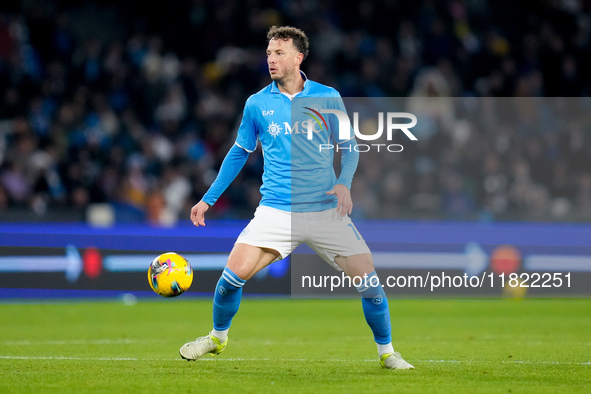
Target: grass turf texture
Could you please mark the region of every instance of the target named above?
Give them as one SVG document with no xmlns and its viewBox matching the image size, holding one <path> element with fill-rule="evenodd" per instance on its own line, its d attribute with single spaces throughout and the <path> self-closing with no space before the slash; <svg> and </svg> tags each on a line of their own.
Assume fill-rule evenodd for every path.
<svg viewBox="0 0 591 394">
<path fill-rule="evenodd" d="M 591 300 L 579 299 L 545 300 L 390 300 L 395 348 L 417 368 L 413 371 L 393 371 L 380 368 L 370 330 L 365 324 L 359 300 L 244 299 L 231 329 L 229 347 L 218 357 L 207 356 L 195 362 L 180 360 L 177 350 L 183 343 L 208 332 L 211 327 L 211 300 L 180 299 L 143 302 L 130 306 L 117 302 L 88 302 L 53 304 L 0 304 L 0 325 L 3 329 L 0 344 L 0 392 L 98 392 L 121 393 L 150 392 L 249 392 L 308 393 L 327 392 L 589 392 L 591 388 Z"/>
</svg>

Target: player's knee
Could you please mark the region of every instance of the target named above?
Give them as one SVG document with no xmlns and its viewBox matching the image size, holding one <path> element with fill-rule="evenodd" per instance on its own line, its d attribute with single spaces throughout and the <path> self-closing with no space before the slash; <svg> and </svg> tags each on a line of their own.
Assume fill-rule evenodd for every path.
<svg viewBox="0 0 591 394">
<path fill-rule="evenodd" d="M 267 249 L 244 244 L 236 244 L 228 259 L 227 266 L 233 272 L 240 278 L 244 280 L 248 280 L 260 270 L 267 266 L 279 256 L 279 252 L 271 249 Z"/>
<path fill-rule="evenodd" d="M 240 244 L 235 246 L 231 252 L 226 266 L 241 279 L 248 280 L 252 276 L 258 261 L 258 257 L 255 249 L 248 245 L 244 245 Z"/>
<path fill-rule="evenodd" d="M 226 267 L 228 268 L 241 279 L 246 280 L 250 279 L 253 274 L 254 268 L 256 264 L 251 263 L 247 261 L 241 261 L 229 259 Z"/>
<path fill-rule="evenodd" d="M 372 257 L 370 253 L 364 253 L 343 257 L 338 255 L 335 259 L 335 262 L 340 266 L 347 275 L 352 277 L 357 276 L 362 277 L 369 274 L 375 270 Z"/>
</svg>

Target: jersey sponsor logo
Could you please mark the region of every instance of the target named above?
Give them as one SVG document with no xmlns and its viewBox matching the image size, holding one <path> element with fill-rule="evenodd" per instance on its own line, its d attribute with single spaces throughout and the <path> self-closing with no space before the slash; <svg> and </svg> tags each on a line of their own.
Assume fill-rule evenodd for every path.
<svg viewBox="0 0 591 394">
<path fill-rule="evenodd" d="M 308 121 L 297 121 L 292 125 L 288 122 L 283 122 L 283 127 L 278 124 L 274 122 L 268 124 L 267 132 L 274 137 L 276 137 L 283 132 L 283 135 L 298 134 L 303 134 L 307 135 L 311 133 L 318 133 L 322 130 L 322 126 L 317 126 L 320 124 L 313 120 Z M 285 132 L 282 131 L 285 129 Z"/>
<path fill-rule="evenodd" d="M 268 124 L 267 132 L 272 136 L 276 138 L 280 134 L 286 135 L 299 134 L 304 134 L 310 139 L 313 134 L 317 134 L 322 131 L 324 125 L 325 129 L 328 130 L 327 122 L 320 112 L 323 109 L 318 105 L 313 105 L 304 108 L 310 112 L 303 112 L 312 118 L 308 120 L 296 121 L 292 124 L 286 121 L 283 122 L 283 126 L 273 121 Z M 274 110 L 261 110 L 263 116 L 273 115 Z"/>
<path fill-rule="evenodd" d="M 271 122 L 273 123 L 269 124 L 267 131 L 270 132 L 268 133 L 274 137 L 276 137 L 281 133 L 282 129 L 282 127 L 276 123 L 275 122 Z"/>
<path fill-rule="evenodd" d="M 306 135 L 309 133 L 319 133 L 323 128 L 317 129 L 316 127 L 317 123 L 311 120 L 309 121 L 296 121 L 292 126 L 288 122 L 284 122 L 285 130 L 286 130 L 284 134 L 288 135 L 289 134 L 301 134 L 306 133 Z M 300 125 L 301 123 L 302 133 L 300 131 Z"/>
</svg>

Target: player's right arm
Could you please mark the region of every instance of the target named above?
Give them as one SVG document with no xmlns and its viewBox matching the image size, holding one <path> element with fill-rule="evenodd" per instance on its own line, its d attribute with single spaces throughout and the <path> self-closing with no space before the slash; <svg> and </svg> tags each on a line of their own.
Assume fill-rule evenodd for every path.
<svg viewBox="0 0 591 394">
<path fill-rule="evenodd" d="M 202 200 L 196 204 L 192 207 L 190 216 L 191 220 L 195 226 L 205 226 L 204 217 L 205 212 L 209 209 L 210 205 L 205 202 Z"/>
<path fill-rule="evenodd" d="M 200 202 L 195 205 L 191 210 L 191 220 L 195 226 L 205 225 L 204 220 L 204 214 L 218 199 L 236 177 L 243 167 L 247 160 L 249 154 L 246 150 L 235 144 L 229 151 L 223 161 L 219 172 L 216 178 Z"/>
<path fill-rule="evenodd" d="M 244 110 L 241 124 L 238 131 L 238 135 L 235 143 L 229 151 L 223 161 L 218 174 L 215 180 L 201 200 L 197 204 L 192 207 L 190 218 L 194 225 L 198 227 L 205 225 L 204 218 L 205 213 L 218 199 L 240 172 L 246 162 L 249 155 L 256 147 L 256 133 L 255 124 L 251 115 L 249 107 L 249 100 L 247 100 Z"/>
</svg>

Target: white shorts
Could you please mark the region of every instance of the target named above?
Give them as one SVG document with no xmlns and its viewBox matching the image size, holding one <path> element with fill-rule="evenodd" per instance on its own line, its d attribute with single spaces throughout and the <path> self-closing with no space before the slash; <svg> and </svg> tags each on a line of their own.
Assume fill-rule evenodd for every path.
<svg viewBox="0 0 591 394">
<path fill-rule="evenodd" d="M 335 208 L 318 212 L 294 213 L 260 205 L 255 212 L 254 217 L 240 234 L 236 242 L 276 250 L 281 255 L 275 261 L 285 258 L 300 244 L 305 243 L 321 257 L 338 271 L 343 271 L 335 262 L 335 256 L 341 256 L 345 257 L 358 254 L 371 253 L 364 239 L 359 233 L 348 216 L 341 217 Z"/>
</svg>

